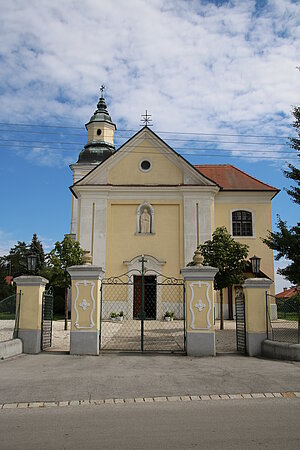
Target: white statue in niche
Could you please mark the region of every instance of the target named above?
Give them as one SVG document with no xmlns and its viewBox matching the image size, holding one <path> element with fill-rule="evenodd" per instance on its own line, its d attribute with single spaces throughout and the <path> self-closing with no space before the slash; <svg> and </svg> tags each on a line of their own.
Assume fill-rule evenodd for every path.
<svg viewBox="0 0 300 450">
<path fill-rule="evenodd" d="M 144 234 L 145 233 L 151 233 L 151 217 L 149 213 L 145 207 L 140 217 L 140 232 Z"/>
</svg>

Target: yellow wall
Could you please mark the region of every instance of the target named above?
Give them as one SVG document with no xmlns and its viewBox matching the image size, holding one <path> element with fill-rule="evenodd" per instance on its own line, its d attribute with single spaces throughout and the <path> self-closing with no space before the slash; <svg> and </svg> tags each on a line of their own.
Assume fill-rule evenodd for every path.
<svg viewBox="0 0 300 450">
<path fill-rule="evenodd" d="M 139 255 L 144 254 L 148 254 L 160 260 L 165 260 L 166 264 L 162 268 L 162 273 L 167 276 L 179 276 L 179 272 L 184 263 L 183 258 L 183 229 L 182 206 L 181 202 L 166 202 L 147 199 L 154 209 L 154 235 L 136 235 L 137 208 L 140 203 L 136 201 L 128 202 L 114 201 L 108 202 L 107 221 L 107 233 L 106 277 L 119 275 L 127 271 L 127 265 L 122 264 L 124 260 L 130 260 Z"/>
<path fill-rule="evenodd" d="M 22 285 L 17 287 L 17 295 L 21 291 L 22 295 L 21 296 L 20 312 L 19 327 L 22 330 L 41 330 L 42 310 L 42 297 L 45 287 L 43 286 L 26 286 Z"/>
<path fill-rule="evenodd" d="M 243 244 L 249 245 L 248 258 L 254 255 L 261 257 L 261 270 L 274 281 L 274 268 L 273 251 L 268 248 L 260 239 L 266 237 L 266 230 L 272 230 L 271 207 L 271 202 L 267 203 L 247 203 L 246 198 L 243 203 L 238 203 L 226 204 L 215 202 L 215 228 L 225 226 L 230 233 L 231 227 L 231 210 L 249 210 L 254 213 L 255 237 L 235 237 L 235 240 Z M 274 289 L 274 284 L 271 293 Z M 217 195 L 222 195 L 222 193 Z"/>
<path fill-rule="evenodd" d="M 88 126 L 88 142 L 93 141 L 104 141 L 113 144 L 114 138 L 114 127 L 112 124 L 110 127 L 107 123 L 103 122 L 103 123 L 99 122 L 99 123 L 96 122 L 89 125 Z M 101 129 L 101 133 L 100 135 L 96 134 L 98 129 Z"/>
<path fill-rule="evenodd" d="M 108 182 L 115 185 L 126 184 L 130 185 L 141 184 L 179 184 L 183 183 L 183 173 L 159 151 L 154 147 L 149 140 L 144 140 L 136 149 L 127 148 L 131 152 L 114 167 L 110 171 L 108 177 Z M 139 169 L 139 163 L 144 159 L 150 160 L 152 164 L 152 169 L 148 172 L 144 172 Z"/>
</svg>

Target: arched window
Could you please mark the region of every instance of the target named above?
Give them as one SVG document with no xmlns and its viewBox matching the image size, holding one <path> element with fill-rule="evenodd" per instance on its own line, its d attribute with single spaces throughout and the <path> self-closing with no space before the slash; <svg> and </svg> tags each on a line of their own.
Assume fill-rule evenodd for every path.
<svg viewBox="0 0 300 450">
<path fill-rule="evenodd" d="M 248 211 L 240 210 L 232 212 L 232 235 L 235 236 L 253 236 L 253 234 L 252 213 Z"/>
</svg>

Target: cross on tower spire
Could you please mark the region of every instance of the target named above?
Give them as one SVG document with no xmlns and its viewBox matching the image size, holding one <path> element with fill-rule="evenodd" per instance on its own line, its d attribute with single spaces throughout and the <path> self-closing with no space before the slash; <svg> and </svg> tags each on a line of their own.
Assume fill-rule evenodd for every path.
<svg viewBox="0 0 300 450">
<path fill-rule="evenodd" d="M 143 125 L 147 127 L 150 126 L 151 126 L 153 125 L 149 123 L 152 122 L 152 118 L 151 120 L 152 115 L 149 115 L 146 109 L 146 113 L 143 115 L 141 115 L 142 119 L 141 118 L 142 125 L 140 126 L 144 126 Z"/>
<path fill-rule="evenodd" d="M 100 88 L 101 96 L 102 99 L 103 97 L 103 93 L 105 89 L 105 85 L 103 83 Z"/>
</svg>

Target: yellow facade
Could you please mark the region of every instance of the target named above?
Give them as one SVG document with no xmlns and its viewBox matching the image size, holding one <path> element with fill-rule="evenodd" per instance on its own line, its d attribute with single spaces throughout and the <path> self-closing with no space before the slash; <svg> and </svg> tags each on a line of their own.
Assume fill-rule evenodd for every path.
<svg viewBox="0 0 300 450">
<path fill-rule="evenodd" d="M 114 185 L 145 185 L 149 184 L 154 185 L 179 185 L 183 183 L 183 172 L 178 168 L 148 140 L 145 140 L 137 145 L 136 149 L 129 146 L 124 158 L 120 160 L 116 166 L 112 167 L 108 174 L 108 182 Z M 144 172 L 140 170 L 140 162 L 146 158 L 151 162 L 152 167 L 149 172 Z"/>
<path fill-rule="evenodd" d="M 124 201 L 125 202 L 116 201 L 108 203 L 107 219 L 107 248 L 106 271 L 106 277 L 126 272 L 125 260 L 131 260 L 138 255 L 144 254 L 153 256 L 160 260 L 165 261 L 162 270 L 165 276 L 174 276 L 174 274 L 179 274 L 180 268 L 184 266 L 183 255 L 183 228 L 182 205 L 176 202 L 172 203 L 155 200 L 149 200 L 155 211 L 155 233 L 148 235 L 141 235 L 136 232 L 136 211 L 140 203 Z"/>
</svg>

